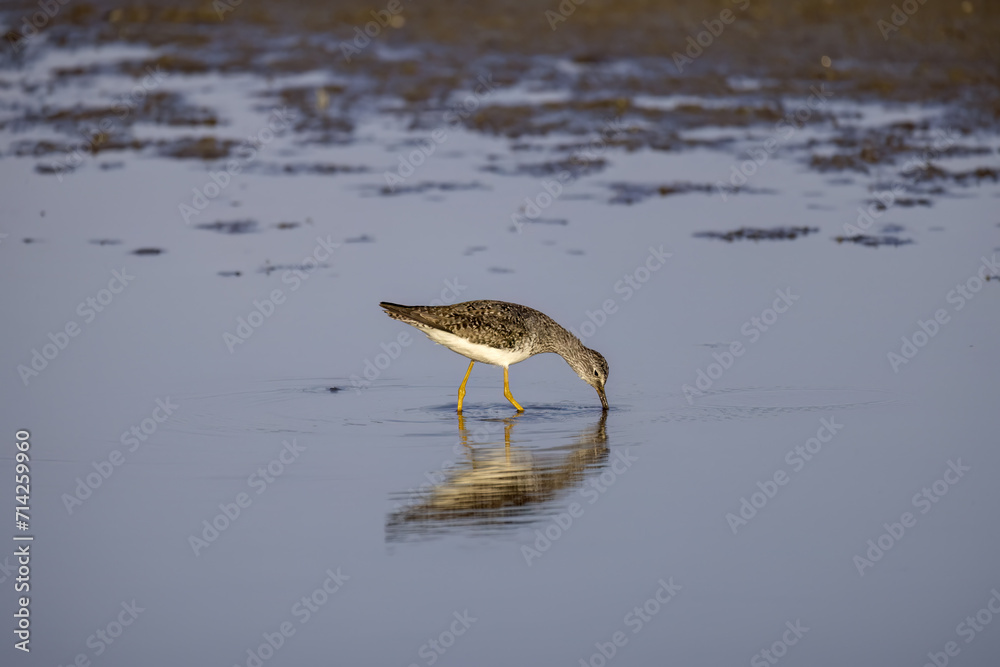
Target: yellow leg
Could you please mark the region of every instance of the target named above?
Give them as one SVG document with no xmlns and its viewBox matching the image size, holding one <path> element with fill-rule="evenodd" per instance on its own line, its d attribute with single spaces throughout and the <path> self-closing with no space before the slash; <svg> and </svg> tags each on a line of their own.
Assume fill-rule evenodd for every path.
<svg viewBox="0 0 1000 667">
<path fill-rule="evenodd" d="M 471 449 L 468 440 L 468 434 L 464 422 L 464 416 L 460 411 L 458 414 L 458 426 L 461 444 L 467 449 Z"/>
<path fill-rule="evenodd" d="M 523 408 L 513 397 L 509 389 L 508 368 L 504 366 L 504 394 L 507 399 L 514 405 L 518 412 L 523 412 Z"/>
<path fill-rule="evenodd" d="M 474 361 L 471 361 L 462 383 L 459 388 L 458 393 L 457 412 L 461 414 L 464 398 L 466 392 L 465 387 L 474 364 Z"/>
</svg>

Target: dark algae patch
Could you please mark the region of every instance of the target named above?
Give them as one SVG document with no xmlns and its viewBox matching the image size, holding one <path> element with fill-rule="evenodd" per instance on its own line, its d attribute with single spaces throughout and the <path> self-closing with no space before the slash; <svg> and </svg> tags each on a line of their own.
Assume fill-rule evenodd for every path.
<svg viewBox="0 0 1000 667">
<path fill-rule="evenodd" d="M 225 140 L 210 136 L 193 139 L 180 139 L 164 144 L 159 148 L 161 155 L 179 159 L 199 159 L 207 161 L 216 160 L 228 157 L 232 151 L 240 142 L 233 140 Z"/>
<path fill-rule="evenodd" d="M 412 185 L 399 185 L 394 187 L 386 186 L 362 186 L 362 191 L 369 195 L 388 196 L 395 196 L 407 194 L 421 194 L 429 192 L 449 192 L 473 190 L 489 190 L 483 183 L 476 181 L 467 183 L 451 182 L 423 182 Z"/>
<path fill-rule="evenodd" d="M 194 226 L 197 229 L 206 230 L 226 234 L 241 234 L 252 233 L 258 231 L 259 226 L 256 220 L 237 220 L 235 221 L 217 221 L 210 223 L 202 223 Z"/>
<path fill-rule="evenodd" d="M 911 239 L 904 239 L 896 236 L 888 235 L 869 235 L 859 234 L 851 236 L 838 236 L 833 239 L 838 243 L 851 243 L 874 248 L 882 246 L 900 246 L 914 243 Z"/>
<path fill-rule="evenodd" d="M 614 192 L 608 203 L 632 205 L 651 197 L 665 197 L 678 194 L 699 193 L 710 194 L 717 190 L 716 186 L 707 183 L 701 184 L 682 182 L 654 185 L 634 183 L 612 183 L 607 186 Z"/>
<path fill-rule="evenodd" d="M 740 240 L 760 241 L 765 240 L 793 240 L 820 231 L 817 227 L 800 227 L 751 228 L 745 227 L 726 232 L 707 231 L 694 233 L 694 237 L 717 239 L 729 242 Z"/>
</svg>

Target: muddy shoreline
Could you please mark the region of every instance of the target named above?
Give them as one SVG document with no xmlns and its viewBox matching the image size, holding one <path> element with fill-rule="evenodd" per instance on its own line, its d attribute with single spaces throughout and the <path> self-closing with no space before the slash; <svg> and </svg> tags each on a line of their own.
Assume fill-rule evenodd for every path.
<svg viewBox="0 0 1000 667">
<path fill-rule="evenodd" d="M 264 6 L 222 1 L 118 6 L 110 2 L 73 3 L 48 18 L 32 2 L 17 3 L 5 12 L 4 87 L 10 100 L 0 127 L 20 133 L 43 127 L 60 138 L 15 139 L 2 154 L 38 158 L 36 173 L 61 177 L 90 155 L 142 152 L 168 158 L 216 163 L 237 157 L 244 146 L 226 131 L 226 111 L 192 103 L 174 91 L 155 90 L 61 106 L 49 99 L 54 91 L 111 76 L 148 79 L 252 74 L 268 80 L 268 91 L 257 102 L 263 108 L 288 108 L 299 144 L 352 144 L 358 121 L 377 113 L 397 118 L 416 133 L 454 126 L 511 141 L 511 151 L 522 156 L 512 164 L 485 164 L 480 170 L 504 175 L 569 173 L 571 177 L 603 171 L 606 161 L 578 158 L 595 135 L 608 146 L 629 150 L 679 151 L 707 147 L 730 152 L 732 140 L 753 129 L 771 134 L 756 151 L 766 160 L 775 149 L 800 152 L 804 169 L 865 177 L 918 160 L 921 169 L 900 170 L 902 200 L 928 205 L 931 198 L 997 175 L 991 149 L 982 148 L 978 133 L 995 134 L 1000 116 L 1000 8 L 984 3 L 912 3 L 912 16 L 860 2 L 602 2 L 513 2 L 417 4 L 399 0 L 388 4 L 299 2 Z M 859 129 L 847 126 L 833 105 L 872 102 L 940 107 L 934 118 Z M 111 45 L 142 47 L 147 55 L 51 69 L 47 83 L 35 82 L 17 73 L 50 52 Z M 753 192 L 734 171 L 729 183 L 662 182 L 612 185 L 611 204 L 688 191 Z M 282 174 L 305 169 L 332 175 L 367 171 L 366 165 L 272 165 L 255 165 Z M 138 136 L 132 129 L 140 122 L 190 130 L 198 134 L 165 140 Z M 983 162 L 967 173 L 951 173 L 932 164 L 934 158 L 979 154 Z M 802 140 L 795 133 L 806 125 L 832 128 L 830 141 Z M 513 103 L 499 98 L 511 90 L 544 97 L 540 101 Z M 384 196 L 426 191 L 434 185 L 373 189 Z M 317 72 L 329 83 L 303 86 L 292 79 Z M 552 147 L 543 140 L 551 134 L 581 137 Z M 724 136 L 692 138 L 692 131 L 720 128 Z M 665 108 L 657 103 L 667 97 L 687 98 Z M 527 157 L 542 150 L 553 157 L 543 160 Z M 626 129 L 608 132 L 609 122 Z"/>
</svg>

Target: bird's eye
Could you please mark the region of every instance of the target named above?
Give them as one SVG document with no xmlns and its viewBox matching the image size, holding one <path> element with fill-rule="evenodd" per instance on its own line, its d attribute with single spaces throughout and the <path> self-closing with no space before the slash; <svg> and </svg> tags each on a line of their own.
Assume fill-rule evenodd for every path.
<svg viewBox="0 0 1000 667">
<path fill-rule="evenodd" d="M 599 377 L 599 372 L 596 370 L 594 370 L 594 375 L 598 377 Z"/>
</svg>

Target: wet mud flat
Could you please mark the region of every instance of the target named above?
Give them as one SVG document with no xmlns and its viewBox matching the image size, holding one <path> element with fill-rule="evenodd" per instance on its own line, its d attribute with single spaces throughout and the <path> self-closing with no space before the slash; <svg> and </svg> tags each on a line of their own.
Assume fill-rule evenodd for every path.
<svg viewBox="0 0 1000 667">
<path fill-rule="evenodd" d="M 398 3 L 387 9 L 362 2 L 269 4 L 80 2 L 40 17 L 36 3 L 9 3 L 5 8 L 5 102 L 0 126 L 18 136 L 2 153 L 37 159 L 37 173 L 60 177 L 91 158 L 137 153 L 217 164 L 241 158 L 252 148 L 226 131 L 228 109 L 193 102 L 169 84 L 190 77 L 264 77 L 269 84 L 251 103 L 262 109 L 287 109 L 286 122 L 300 145 L 352 145 L 360 121 L 380 113 L 417 132 L 452 126 L 511 142 L 506 160 L 479 165 L 490 174 L 577 177 L 603 172 L 607 159 L 586 153 L 594 141 L 630 152 L 644 150 L 674 152 L 704 148 L 736 153 L 734 143 L 748 132 L 766 133 L 759 145 L 739 148 L 740 161 L 726 179 L 710 183 L 613 183 L 610 202 L 630 204 L 648 197 L 683 193 L 754 194 L 748 175 L 778 150 L 799 154 L 804 170 L 872 179 L 873 192 L 892 169 L 900 182 L 895 204 L 930 206 L 934 198 L 997 177 L 993 150 L 982 145 L 981 133 L 995 135 L 1000 115 L 1000 83 L 995 65 L 1000 56 L 1000 8 L 990 3 L 916 3 L 911 14 L 863 2 L 725 0 L 718 2 L 558 2 Z M 45 86 L 16 74 L 52 51 L 111 45 L 136 47 L 120 58 L 52 66 Z M 852 125 L 850 105 L 870 102 L 939 108 L 924 118 Z M 138 82 L 115 99 L 58 99 L 57 91 L 113 77 Z M 249 168 L 278 174 L 317 173 L 332 176 L 365 172 L 370 166 L 262 162 Z M 470 183 L 413 183 L 369 191 L 381 197 L 476 186 Z M 935 160 L 957 156 L 979 157 L 967 171 L 953 173 L 936 165 Z M 148 124 L 181 131 L 154 139 L 135 129 Z M 311 75 L 318 82 L 303 85 L 296 79 Z M 102 162 L 102 168 L 122 168 L 119 162 Z M 806 136 L 820 126 L 827 135 Z"/>
</svg>

